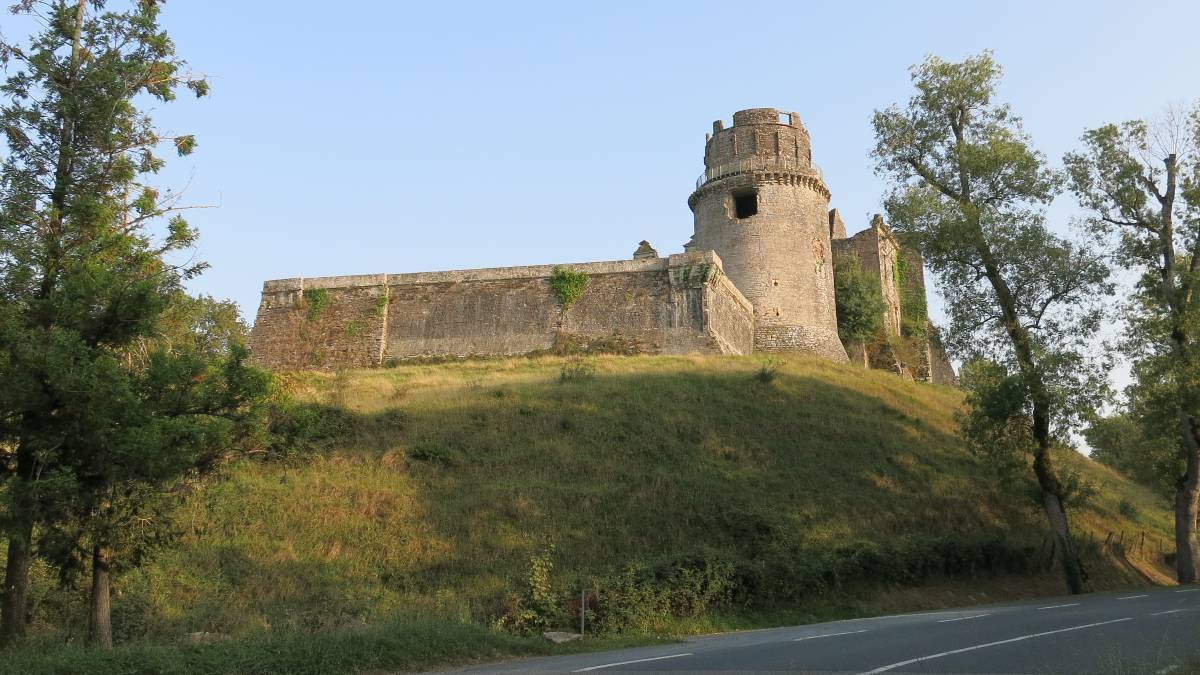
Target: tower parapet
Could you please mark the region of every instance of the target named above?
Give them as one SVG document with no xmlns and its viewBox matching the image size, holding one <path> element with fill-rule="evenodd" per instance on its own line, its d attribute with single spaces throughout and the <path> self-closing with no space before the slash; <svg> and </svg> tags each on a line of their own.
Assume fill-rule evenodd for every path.
<svg viewBox="0 0 1200 675">
<path fill-rule="evenodd" d="M 830 193 L 818 168 L 812 163 L 811 140 L 797 114 L 766 107 L 735 112 L 731 128 L 717 120 L 705 144 L 705 170 L 688 202 L 694 214 L 695 232 L 688 250 L 715 250 L 723 261 L 729 279 L 755 307 L 755 351 L 805 351 L 844 361 L 847 356 L 837 334 L 828 208 Z"/>
</svg>

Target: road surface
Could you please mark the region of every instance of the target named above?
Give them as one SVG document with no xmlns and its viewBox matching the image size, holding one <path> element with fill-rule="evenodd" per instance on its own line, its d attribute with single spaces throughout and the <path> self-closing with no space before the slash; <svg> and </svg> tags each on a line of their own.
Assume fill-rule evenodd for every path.
<svg viewBox="0 0 1200 675">
<path fill-rule="evenodd" d="M 848 620 L 803 626 L 696 637 L 682 643 L 584 654 L 528 659 L 471 667 L 456 672 L 494 673 L 507 672 L 784 671 L 827 673 L 1179 673 L 1193 672 L 1200 662 L 1200 585 L 1118 593 L 1094 594 L 921 613 Z"/>
</svg>

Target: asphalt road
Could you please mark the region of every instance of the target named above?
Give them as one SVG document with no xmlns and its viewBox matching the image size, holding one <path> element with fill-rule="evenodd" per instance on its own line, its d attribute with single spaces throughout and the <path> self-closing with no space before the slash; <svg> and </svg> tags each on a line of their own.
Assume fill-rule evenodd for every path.
<svg viewBox="0 0 1200 675">
<path fill-rule="evenodd" d="M 848 620 L 803 626 L 696 637 L 682 643 L 567 656 L 539 658 L 484 665 L 456 672 L 601 672 L 772 671 L 840 673 L 1191 673 L 1200 663 L 1200 585 L 1122 593 L 1084 595 L 931 612 Z"/>
</svg>

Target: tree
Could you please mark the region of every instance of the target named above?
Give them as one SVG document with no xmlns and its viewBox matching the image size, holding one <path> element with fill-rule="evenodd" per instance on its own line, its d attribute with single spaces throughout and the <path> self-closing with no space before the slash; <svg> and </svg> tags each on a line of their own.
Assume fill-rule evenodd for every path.
<svg viewBox="0 0 1200 675">
<path fill-rule="evenodd" d="M 1044 225 L 1043 208 L 1060 189 L 1061 180 L 1034 149 L 1009 107 L 993 101 L 1001 70 L 987 52 L 955 64 L 931 57 L 911 70 L 916 92 L 905 109 L 893 106 L 874 114 L 876 172 L 891 180 L 892 188 L 885 201 L 890 220 L 908 244 L 919 247 L 943 294 L 950 319 L 947 346 L 965 358 L 983 358 L 1004 369 L 974 401 L 964 433 L 977 450 L 1002 437 L 1010 452 L 1030 455 L 1042 508 L 1055 537 L 1069 591 L 1083 592 L 1086 579 L 1070 530 L 1064 502 L 1070 490 L 1055 467 L 1051 452 L 1103 390 L 1102 366 L 1088 358 L 1089 342 L 1100 324 L 1100 310 L 1093 300 L 1108 291 L 1106 266 L 1094 251 L 1054 235 Z"/>
<path fill-rule="evenodd" d="M 196 234 L 178 213 L 178 195 L 164 194 L 146 182 L 164 165 L 158 149 L 165 146 L 184 156 L 196 147 L 193 136 L 162 136 L 138 105 L 143 100 L 171 101 L 181 87 L 204 96 L 208 84 L 187 75 L 169 37 L 158 27 L 159 1 L 140 0 L 124 11 L 105 11 L 106 0 L 22 0 L 13 9 L 39 19 L 42 29 L 23 46 L 0 41 L 0 61 L 6 69 L 0 120 L 8 151 L 0 166 L 0 352 L 0 458 L 3 529 L 9 540 L 0 618 L 0 645 L 22 636 L 35 534 L 40 532 L 47 553 L 69 549 L 69 541 L 88 546 L 93 570 L 91 643 L 109 645 L 107 576 L 121 523 L 160 496 L 165 486 L 205 468 L 217 447 L 229 441 L 266 380 L 244 365 L 245 351 L 236 346 L 218 357 L 197 338 L 172 345 L 162 340 L 164 311 L 179 303 L 182 283 L 204 269 L 202 263 L 170 264 L 171 255 L 194 244 Z"/>
<path fill-rule="evenodd" d="M 1135 383 L 1129 390 L 1131 404 L 1144 432 L 1152 439 L 1170 438 L 1177 448 L 1174 486 L 1177 577 L 1182 584 L 1196 581 L 1200 556 L 1196 530 L 1200 480 L 1200 109 L 1200 105 L 1187 112 L 1173 111 L 1157 124 L 1135 121 L 1088 130 L 1083 136 L 1083 149 L 1065 156 L 1070 187 L 1090 216 L 1088 223 L 1092 230 L 1112 242 L 1116 263 L 1141 275 L 1125 306 L 1127 321 L 1124 346 L 1134 362 Z"/>
<path fill-rule="evenodd" d="M 1082 433 L 1092 449 L 1091 458 L 1110 467 L 1135 481 L 1166 494 L 1172 494 L 1176 468 L 1177 443 L 1164 443 L 1162 438 L 1147 436 L 1134 416 L 1127 412 L 1094 419 Z"/>
<path fill-rule="evenodd" d="M 886 307 L 878 278 L 873 278 L 864 272 L 856 255 L 834 257 L 834 273 L 836 308 L 839 336 L 845 345 L 857 344 L 865 350 L 865 343 L 876 338 L 882 329 Z"/>
</svg>

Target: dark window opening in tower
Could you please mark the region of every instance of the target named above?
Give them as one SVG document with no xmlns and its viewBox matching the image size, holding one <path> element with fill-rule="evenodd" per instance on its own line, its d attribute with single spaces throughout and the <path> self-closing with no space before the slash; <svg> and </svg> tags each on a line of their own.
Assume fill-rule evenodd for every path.
<svg viewBox="0 0 1200 675">
<path fill-rule="evenodd" d="M 736 218 L 741 219 L 758 214 L 758 195 L 756 191 L 748 191 L 746 192 L 736 192 L 732 195 L 734 203 L 734 210 Z"/>
<path fill-rule="evenodd" d="M 791 126 L 792 124 L 792 115 L 789 113 L 779 113 L 779 123 Z"/>
</svg>

